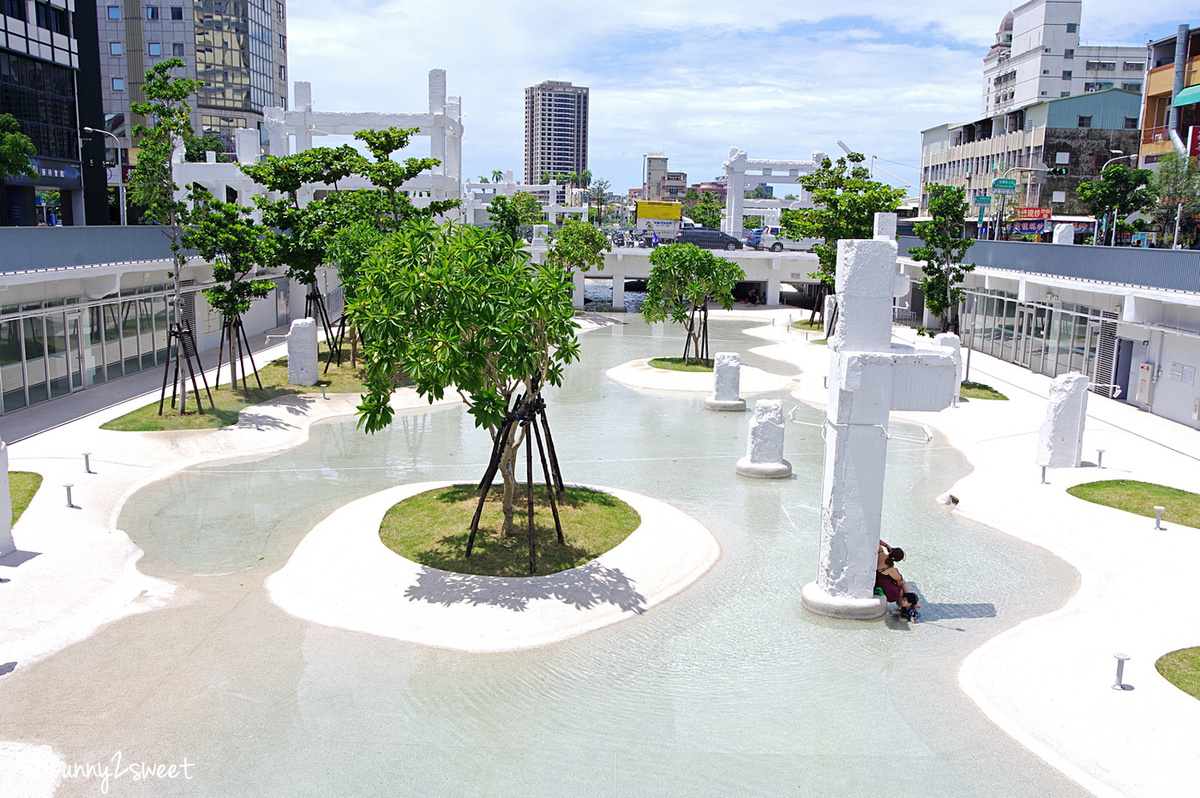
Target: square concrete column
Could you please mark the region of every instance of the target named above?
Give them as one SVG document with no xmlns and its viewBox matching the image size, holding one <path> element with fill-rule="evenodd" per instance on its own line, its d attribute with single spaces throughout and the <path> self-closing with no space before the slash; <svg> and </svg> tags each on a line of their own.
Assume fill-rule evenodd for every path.
<svg viewBox="0 0 1200 798">
<path fill-rule="evenodd" d="M 0 556 L 7 555 L 16 549 L 11 530 L 11 522 L 12 508 L 9 475 L 9 460 L 6 444 L 0 439 Z"/>
<path fill-rule="evenodd" d="M 1075 468 L 1081 464 L 1083 435 L 1085 428 L 1089 380 L 1085 375 L 1077 373 L 1063 374 L 1053 380 L 1050 387 L 1046 418 L 1039 430 L 1038 452 L 1037 463 L 1041 466 Z"/>
<path fill-rule="evenodd" d="M 614 273 L 612 276 L 612 310 L 615 312 L 625 312 L 624 295 L 624 287 L 625 277 L 623 273 Z"/>
<path fill-rule="evenodd" d="M 319 369 L 317 324 L 313 318 L 300 318 L 292 321 L 287 339 L 288 363 L 288 380 L 290 384 L 306 386 L 311 386 L 317 384 Z"/>
</svg>

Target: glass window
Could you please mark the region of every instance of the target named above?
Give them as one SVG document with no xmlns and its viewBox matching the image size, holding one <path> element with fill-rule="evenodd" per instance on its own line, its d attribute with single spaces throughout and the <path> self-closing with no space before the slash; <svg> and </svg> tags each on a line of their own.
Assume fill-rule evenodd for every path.
<svg viewBox="0 0 1200 798">
<path fill-rule="evenodd" d="M 1078 118 L 1077 127 L 1081 129 L 1087 129 L 1091 128 L 1092 122 L 1092 116 L 1079 116 Z"/>
<path fill-rule="evenodd" d="M 124 91 L 125 87 L 125 81 L 123 77 L 112 77 L 112 91 Z"/>
<path fill-rule="evenodd" d="M 121 42 L 109 42 L 110 55 L 115 56 L 121 56 L 123 53 L 123 46 Z"/>
<path fill-rule="evenodd" d="M 181 58 L 185 56 L 185 45 L 181 42 L 174 42 L 172 45 L 172 56 Z"/>
<path fill-rule="evenodd" d="M 3 393 L 3 412 L 10 412 L 24 407 L 26 405 L 22 364 L 22 346 L 20 321 L 12 320 L 0 323 L 0 389 Z"/>
<path fill-rule="evenodd" d="M 1078 29 L 1078 23 L 1066 23 L 1066 33 L 1076 33 Z"/>
<path fill-rule="evenodd" d="M 25 0 L 4 0 L 0 5 L 0 12 L 7 16 L 23 21 L 27 21 L 27 13 Z"/>
<path fill-rule="evenodd" d="M 281 34 L 279 37 L 279 50 L 286 50 L 286 37 Z"/>
<path fill-rule="evenodd" d="M 1067 80 L 1072 79 L 1072 74 L 1073 74 L 1071 70 L 1064 70 L 1062 73 L 1062 79 Z"/>
<path fill-rule="evenodd" d="M 183 7 L 170 7 L 170 19 L 173 21 L 183 21 Z"/>
<path fill-rule="evenodd" d="M 64 313 L 53 313 L 45 316 L 46 334 L 46 343 L 49 356 L 47 362 L 49 373 L 49 384 L 51 399 L 70 393 L 69 360 L 69 352 Z"/>
<path fill-rule="evenodd" d="M 153 42 L 147 44 L 147 54 L 152 57 L 158 57 L 162 55 L 161 43 Z"/>
<path fill-rule="evenodd" d="M 121 19 L 120 10 L 120 6 L 107 6 L 107 18 L 110 20 L 117 20 Z"/>
<path fill-rule="evenodd" d="M 1122 83 L 1122 89 L 1136 93 L 1140 93 L 1142 88 L 1142 83 Z M 1129 129 L 1128 124 L 1127 125 L 1127 129 Z"/>
<path fill-rule="evenodd" d="M 23 319 L 22 324 L 26 362 L 27 388 L 30 405 L 49 399 L 46 373 L 44 324 L 41 317 Z"/>
<path fill-rule="evenodd" d="M 145 6 L 145 16 L 147 21 L 156 21 L 160 19 L 159 12 L 159 8 L 156 6 Z"/>
<path fill-rule="evenodd" d="M 1073 59 L 1074 55 L 1074 49 L 1064 49 L 1063 59 Z"/>
<path fill-rule="evenodd" d="M 87 324 L 84 336 L 84 358 L 85 380 L 88 387 L 105 381 L 104 367 L 102 307 L 92 307 L 87 309 Z"/>
</svg>

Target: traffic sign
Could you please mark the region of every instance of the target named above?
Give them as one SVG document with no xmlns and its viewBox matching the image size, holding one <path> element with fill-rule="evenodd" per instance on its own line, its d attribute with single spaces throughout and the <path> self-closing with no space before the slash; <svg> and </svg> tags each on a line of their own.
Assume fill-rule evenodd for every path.
<svg viewBox="0 0 1200 798">
<path fill-rule="evenodd" d="M 992 201 L 991 196 L 985 195 L 980 195 L 975 197 L 975 202 L 980 205 L 990 205 Z"/>
<path fill-rule="evenodd" d="M 1008 178 L 995 178 L 992 185 L 994 194 L 1003 194 L 1010 195 L 1015 194 L 1016 188 L 1016 179 Z"/>
</svg>

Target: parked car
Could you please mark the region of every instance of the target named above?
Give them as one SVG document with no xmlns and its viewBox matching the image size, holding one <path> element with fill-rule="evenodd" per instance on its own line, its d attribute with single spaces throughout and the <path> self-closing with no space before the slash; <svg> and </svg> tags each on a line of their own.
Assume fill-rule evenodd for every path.
<svg viewBox="0 0 1200 798">
<path fill-rule="evenodd" d="M 798 240 L 787 237 L 781 226 L 765 227 L 752 243 L 747 242 L 756 249 L 768 249 L 774 252 L 778 252 L 786 249 L 792 251 L 810 251 L 814 244 L 820 243 L 820 239 L 812 238 Z"/>
<path fill-rule="evenodd" d="M 757 249 L 762 235 L 765 232 L 766 228 L 756 228 L 747 233 L 746 246 Z"/>
<path fill-rule="evenodd" d="M 714 249 L 735 250 L 744 248 L 742 243 L 734 237 L 720 231 L 699 227 L 688 227 L 680 230 L 675 239 L 675 243 L 692 243 L 699 247 L 707 249 Z"/>
</svg>

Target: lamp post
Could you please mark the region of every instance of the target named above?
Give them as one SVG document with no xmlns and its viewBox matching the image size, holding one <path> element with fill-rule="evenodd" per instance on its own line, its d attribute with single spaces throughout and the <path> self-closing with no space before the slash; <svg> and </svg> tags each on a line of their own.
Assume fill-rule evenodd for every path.
<svg viewBox="0 0 1200 798">
<path fill-rule="evenodd" d="M 1136 153 L 1129 155 L 1123 154 L 1122 150 L 1110 149 L 1110 153 L 1117 155 L 1104 163 L 1100 170 L 1100 177 L 1103 178 L 1103 171 L 1111 164 L 1124 159 L 1137 157 Z M 1112 228 L 1113 228 L 1110 240 L 1110 246 L 1115 246 L 1116 209 L 1115 206 L 1112 212 L 1113 220 Z M 1093 236 L 1093 246 L 1095 246 L 1100 235 L 1099 228 L 1099 220 L 1096 221 L 1096 229 Z"/>
<path fill-rule="evenodd" d="M 122 160 L 121 157 L 121 146 L 120 139 L 114 134 L 110 132 L 89 127 L 83 127 L 82 130 L 88 133 L 99 134 L 110 137 L 114 140 L 116 153 L 116 166 L 118 170 L 118 181 L 120 212 L 120 224 L 123 226 L 127 225 L 127 218 L 125 186 Z"/>
</svg>

